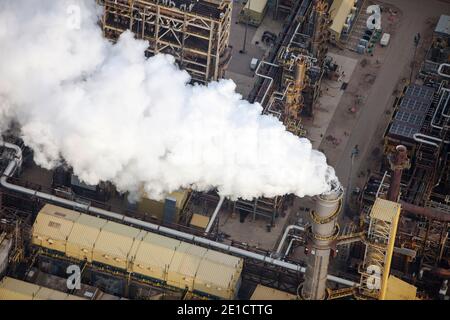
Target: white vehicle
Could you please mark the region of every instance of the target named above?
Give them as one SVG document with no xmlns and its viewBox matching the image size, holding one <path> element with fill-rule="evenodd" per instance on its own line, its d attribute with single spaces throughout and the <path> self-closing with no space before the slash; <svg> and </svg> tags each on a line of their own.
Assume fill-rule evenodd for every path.
<svg viewBox="0 0 450 320">
<path fill-rule="evenodd" d="M 252 58 L 252 59 L 250 63 L 250 69 L 253 71 L 255 71 L 258 65 L 259 61 L 257 58 Z"/>
<path fill-rule="evenodd" d="M 386 46 L 389 44 L 390 38 L 390 34 L 388 33 L 384 33 L 380 41 L 381 46 L 385 47 Z"/>
</svg>

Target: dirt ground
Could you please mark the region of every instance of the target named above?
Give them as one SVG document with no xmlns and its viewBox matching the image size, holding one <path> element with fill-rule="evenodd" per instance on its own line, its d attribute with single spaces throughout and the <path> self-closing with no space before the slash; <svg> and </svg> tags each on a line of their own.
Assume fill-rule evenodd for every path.
<svg viewBox="0 0 450 320">
<path fill-rule="evenodd" d="M 382 31 L 392 34 L 389 45 L 384 48 L 377 44 L 372 55 L 368 54 L 361 55 L 347 49 L 331 48 L 332 53 L 357 60 L 357 64 L 348 80 L 348 85 L 327 124 L 318 121 L 325 127 L 318 133 L 324 135 L 317 147 L 326 154 L 330 164 L 335 167 L 338 176 L 346 188 L 350 172 L 350 155 L 354 146 L 358 145 L 360 153 L 355 159 L 351 174 L 351 188 L 363 186 L 368 174 L 368 170 L 375 171 L 382 160 L 382 143 L 383 135 L 392 115 L 392 105 L 395 98 L 409 81 L 414 50 L 414 35 L 420 32 L 421 41 L 417 49 L 414 67 L 415 75 L 430 45 L 433 29 L 440 15 L 450 13 L 449 1 L 435 0 L 388 0 L 380 1 L 373 0 L 369 2 L 381 5 L 383 9 Z M 254 79 L 247 68 L 252 55 L 261 57 L 264 51 L 254 43 L 259 31 L 254 28 L 249 28 L 247 54 L 237 53 L 242 44 L 242 25 L 233 25 L 235 37 L 230 40 L 237 45 L 228 75 L 235 79 L 244 96 L 250 89 Z M 265 222 L 246 222 L 242 224 L 234 219 L 223 219 L 220 227 L 240 240 L 267 249 L 272 248 L 278 237 L 274 235 L 281 232 L 286 219 L 281 219 L 270 233 L 264 232 Z M 298 207 L 309 205 L 309 199 L 299 199 L 291 210 L 293 216 L 298 215 Z M 344 226 L 348 220 L 345 215 L 341 215 Z M 349 112 L 349 108 L 353 108 L 357 112 Z M 325 139 L 328 135 L 335 139 Z"/>
<path fill-rule="evenodd" d="M 334 166 L 338 176 L 346 188 L 350 170 L 350 153 L 356 144 L 361 152 L 355 159 L 351 175 L 352 187 L 362 187 L 367 176 L 367 170 L 374 170 L 382 158 L 382 142 L 383 134 L 390 120 L 393 102 L 396 96 L 409 81 L 414 50 L 414 37 L 419 31 L 421 35 L 421 41 L 417 50 L 414 74 L 416 74 L 422 60 L 430 44 L 433 29 L 440 15 L 450 13 L 450 7 L 446 1 L 432 0 L 386 0 L 382 1 L 372 1 L 386 8 L 390 8 L 396 13 L 395 17 L 386 20 L 387 10 L 383 13 L 384 17 L 382 27 L 385 31 L 391 33 L 390 46 L 383 48 L 377 45 L 373 56 L 367 55 L 361 56 L 355 53 L 345 52 L 346 55 L 353 56 L 360 59 L 359 65 L 354 72 L 326 134 L 340 138 L 341 143 L 337 146 L 324 139 L 320 147 L 327 156 L 330 164 Z M 349 107 L 355 107 L 356 112 L 351 114 L 348 110 Z M 362 101 L 358 104 L 356 96 L 362 96 Z"/>
</svg>

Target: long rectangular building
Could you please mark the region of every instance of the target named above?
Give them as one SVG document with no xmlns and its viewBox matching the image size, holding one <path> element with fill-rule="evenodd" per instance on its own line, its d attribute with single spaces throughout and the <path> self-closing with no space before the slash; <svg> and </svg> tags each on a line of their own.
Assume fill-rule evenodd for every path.
<svg viewBox="0 0 450 320">
<path fill-rule="evenodd" d="M 0 300 L 85 300 L 87 299 L 73 295 L 34 284 L 27 282 L 8 277 L 4 277 L 0 282 Z"/>
<path fill-rule="evenodd" d="M 101 266 L 106 266 L 169 286 L 197 293 L 215 298 L 230 299 L 235 298 L 240 287 L 243 259 L 160 235 L 133 227 L 48 204 L 46 204 L 37 215 L 32 232 L 32 243 L 51 252 L 56 252 L 71 258 Z"/>
</svg>

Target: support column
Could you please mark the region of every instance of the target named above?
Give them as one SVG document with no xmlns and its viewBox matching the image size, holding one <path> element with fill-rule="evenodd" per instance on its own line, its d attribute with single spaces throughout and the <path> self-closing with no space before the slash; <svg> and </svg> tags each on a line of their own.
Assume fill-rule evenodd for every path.
<svg viewBox="0 0 450 320">
<path fill-rule="evenodd" d="M 397 145 L 395 151 L 395 152 L 388 157 L 392 171 L 392 175 L 390 185 L 388 192 L 388 200 L 395 202 L 399 201 L 400 191 L 400 187 L 402 175 L 403 170 L 410 168 L 410 164 L 409 160 L 407 156 L 407 148 L 402 145 Z"/>
</svg>

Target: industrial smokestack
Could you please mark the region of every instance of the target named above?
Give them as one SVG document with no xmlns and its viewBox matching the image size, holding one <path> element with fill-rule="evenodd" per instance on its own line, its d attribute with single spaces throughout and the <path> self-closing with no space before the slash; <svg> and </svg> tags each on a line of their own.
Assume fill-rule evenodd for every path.
<svg viewBox="0 0 450 320">
<path fill-rule="evenodd" d="M 407 149 L 404 145 L 399 145 L 395 147 L 395 152 L 389 156 L 389 160 L 392 172 L 392 176 L 388 193 L 388 200 L 395 202 L 399 201 L 400 191 L 400 187 L 402 175 L 404 169 L 410 169 L 410 163 L 407 154 Z"/>
<path fill-rule="evenodd" d="M 93 0 L 43 0 L 31 2 L 27 0 L 2 0 L 0 6 L 0 128 L 3 132 L 13 120 L 20 125 L 22 137 L 26 145 L 33 148 L 35 163 L 50 170 L 63 159 L 83 182 L 93 185 L 103 181 L 112 181 L 120 191 L 128 191 L 136 195 L 143 191 L 153 198 L 162 198 L 165 194 L 182 187 L 188 187 L 201 191 L 217 188 L 221 196 L 248 199 L 261 196 L 271 197 L 291 193 L 298 196 L 313 195 L 329 192 L 333 183 L 338 183 L 333 168 L 327 165 L 325 156 L 312 148 L 310 141 L 292 135 L 275 117 L 262 115 L 262 105 L 246 102 L 235 90 L 235 84 L 230 80 L 222 80 L 205 86 L 189 84 L 190 78 L 187 72 L 179 70 L 172 56 L 160 55 L 146 59 L 144 53 L 149 43 L 134 39 L 132 32 L 125 32 L 115 45 L 105 40 L 97 24 L 101 10 Z"/>
<path fill-rule="evenodd" d="M 301 289 L 301 298 L 307 300 L 322 300 L 326 298 L 326 285 L 329 261 L 331 250 L 331 244 L 337 237 L 339 233 L 339 228 L 337 221 L 342 205 L 343 190 L 341 186 L 335 186 L 331 192 L 325 193 L 318 196 L 314 197 L 315 203 L 315 208 L 311 214 L 311 226 L 309 234 L 309 240 L 311 244 L 311 249 L 308 257 L 304 283 Z"/>
</svg>

